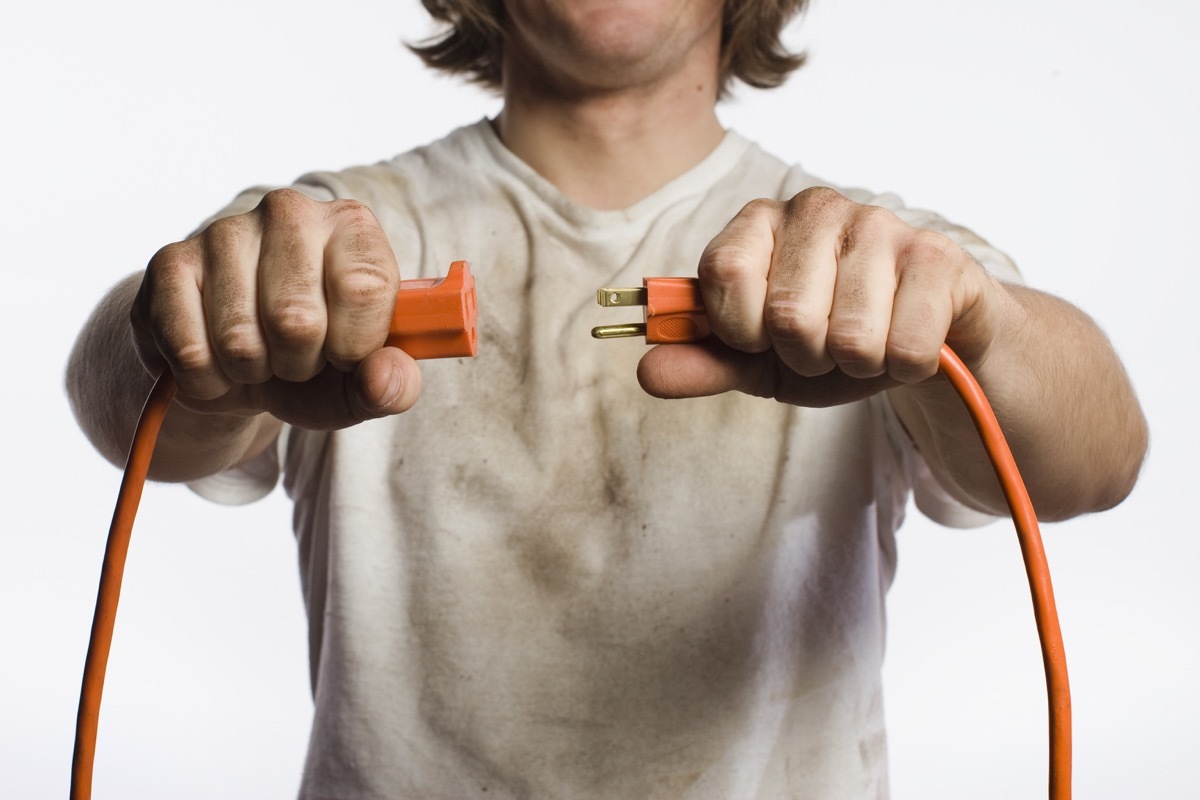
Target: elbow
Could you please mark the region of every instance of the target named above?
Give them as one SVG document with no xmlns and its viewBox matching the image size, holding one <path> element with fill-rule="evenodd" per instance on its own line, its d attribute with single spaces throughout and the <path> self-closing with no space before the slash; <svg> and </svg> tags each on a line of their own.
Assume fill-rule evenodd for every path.
<svg viewBox="0 0 1200 800">
<path fill-rule="evenodd" d="M 1127 432 L 1123 446 L 1110 471 L 1109 479 L 1098 494 L 1094 511 L 1104 511 L 1115 507 L 1124 501 L 1132 492 L 1138 480 L 1149 449 L 1149 428 L 1144 416 L 1137 410 L 1135 417 L 1126 427 Z"/>
<path fill-rule="evenodd" d="M 1035 494 L 1034 499 L 1039 518 L 1046 522 L 1063 521 L 1086 514 L 1107 511 L 1119 505 L 1129 497 L 1138 481 L 1149 448 L 1149 432 L 1147 422 L 1139 409 L 1134 409 L 1127 420 L 1116 429 L 1123 432 L 1101 452 L 1094 452 L 1076 473 L 1082 480 L 1072 481 L 1073 491 L 1064 486 L 1058 491 L 1048 491 L 1040 500 Z"/>
<path fill-rule="evenodd" d="M 102 374 L 97 376 L 91 368 L 95 354 L 88 351 L 86 343 L 77 343 L 69 358 L 64 378 L 64 389 L 70 409 L 82 433 L 100 455 L 111 464 L 120 469 L 124 463 L 128 444 L 137 418 L 118 413 L 113 408 L 108 398 L 118 389 Z"/>
</svg>

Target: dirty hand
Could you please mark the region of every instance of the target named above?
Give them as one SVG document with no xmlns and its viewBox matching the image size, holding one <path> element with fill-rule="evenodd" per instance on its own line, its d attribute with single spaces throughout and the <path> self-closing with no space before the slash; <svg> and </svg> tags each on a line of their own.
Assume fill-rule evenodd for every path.
<svg viewBox="0 0 1200 800">
<path fill-rule="evenodd" d="M 272 191 L 250 212 L 217 220 L 195 236 L 160 249 L 148 265 L 131 311 L 135 347 L 144 367 L 154 375 L 169 367 L 179 387 L 176 403 L 195 412 L 251 415 L 263 412 L 303 427 L 330 429 L 409 409 L 420 393 L 420 374 L 414 360 L 396 348 L 384 347 L 399 282 L 398 265 L 387 238 L 371 211 L 355 201 L 319 202 L 291 189 Z"/>
<path fill-rule="evenodd" d="M 911 227 L 886 209 L 856 203 L 829 188 L 808 189 L 789 201 L 756 200 L 747 205 L 704 250 L 697 273 L 713 336 L 705 344 L 660 346 L 648 352 L 637 369 L 640 382 L 650 394 L 663 397 L 704 396 L 735 389 L 797 405 L 826 406 L 853 401 L 895 386 L 923 381 L 936 373 L 941 345 L 948 342 L 969 365 L 982 362 L 997 332 L 1004 288 L 953 241 L 936 232 Z"/>
</svg>

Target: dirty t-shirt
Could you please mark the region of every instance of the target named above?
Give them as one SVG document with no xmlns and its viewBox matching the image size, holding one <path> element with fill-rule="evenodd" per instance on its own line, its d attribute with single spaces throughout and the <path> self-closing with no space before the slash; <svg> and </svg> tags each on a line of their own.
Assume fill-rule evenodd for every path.
<svg viewBox="0 0 1200 800">
<path fill-rule="evenodd" d="M 882 798 L 888 792 L 881 690 L 885 592 L 893 577 L 895 532 L 912 490 L 924 512 L 946 524 L 973 525 L 985 519 L 955 503 L 931 480 L 883 397 L 828 409 L 797 408 L 737 393 L 671 402 L 644 395 L 634 378 L 641 340 L 596 341 L 591 326 L 638 320 L 638 309 L 601 309 L 594 302 L 597 287 L 638 286 L 645 275 L 693 275 L 704 244 L 751 198 L 787 198 L 820 181 L 731 132 L 701 164 L 628 209 L 605 212 L 576 205 L 507 150 L 485 120 L 386 163 L 303 177 L 296 186 L 318 198 L 349 197 L 367 202 L 388 232 L 404 277 L 439 276 L 453 260 L 469 259 L 478 285 L 479 353 L 476 358 L 422 362 L 424 393 L 411 412 L 330 434 L 286 428 L 277 447 L 243 468 L 196 483 L 198 492 L 224 502 L 244 502 L 266 493 L 281 476 L 291 499 L 309 624 L 315 715 L 301 798 Z M 1007 259 L 970 234 L 890 197 L 849 190 L 851 199 L 890 207 L 911 223 L 945 231 L 994 272 L 1011 273 Z M 265 189 L 241 195 L 225 214 L 252 208 Z"/>
</svg>

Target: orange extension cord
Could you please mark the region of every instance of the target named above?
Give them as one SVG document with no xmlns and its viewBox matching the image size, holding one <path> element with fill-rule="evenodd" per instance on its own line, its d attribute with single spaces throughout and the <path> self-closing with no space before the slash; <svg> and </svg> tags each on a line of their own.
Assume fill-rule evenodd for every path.
<svg viewBox="0 0 1200 800">
<path fill-rule="evenodd" d="M 938 366 L 960 396 L 974 422 L 998 476 L 1016 528 L 1030 586 L 1045 671 L 1049 706 L 1049 800 L 1071 800 L 1071 702 L 1061 631 L 1056 610 L 1050 576 L 1035 511 L 998 422 L 978 383 L 950 348 L 943 345 Z M 158 434 L 177 387 L 168 372 L 157 381 L 147 400 L 136 429 L 109 532 L 79 703 L 71 785 L 71 800 L 90 800 L 100 703 L 124 567 L 134 520 Z"/>
<path fill-rule="evenodd" d="M 134 522 L 159 432 L 176 391 L 176 384 L 170 372 L 166 372 L 156 382 L 147 399 L 135 430 L 108 535 L 88 649 L 78 707 L 70 793 L 71 800 L 90 800 L 100 705 L 125 563 Z"/>
</svg>

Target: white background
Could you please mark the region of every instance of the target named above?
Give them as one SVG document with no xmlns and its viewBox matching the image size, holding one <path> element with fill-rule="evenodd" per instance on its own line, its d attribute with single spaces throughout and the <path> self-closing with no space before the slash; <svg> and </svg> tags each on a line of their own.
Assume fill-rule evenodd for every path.
<svg viewBox="0 0 1200 800">
<path fill-rule="evenodd" d="M 908 0 L 820 0 L 790 39 L 811 48 L 811 64 L 778 92 L 741 92 L 722 112 L 725 122 L 833 182 L 891 191 L 973 228 L 1013 255 L 1032 283 L 1074 301 L 1096 317 L 1127 362 L 1151 422 L 1154 443 L 1140 486 L 1117 511 L 1046 528 L 1074 688 L 1077 794 L 1080 798 L 1199 798 L 1200 600 L 1195 492 L 1197 335 L 1198 97 L 1197 5 L 1189 0 Z M 430 32 L 414 0 L 235 0 L 83 3 L 42 0 L 0 18 L 3 291 L 3 527 L 0 533 L 0 798 L 65 797 L 77 694 L 104 538 L 119 477 L 78 434 L 61 390 L 62 370 L 75 333 L 102 292 L 250 184 L 287 182 L 305 171 L 379 160 L 497 110 L 497 101 L 451 80 L 432 78 L 398 43 Z M 148 489 L 131 550 L 102 714 L 95 798 L 286 798 L 296 792 L 309 715 L 304 626 L 286 501 L 278 494 L 250 509 L 213 508 L 175 486 Z M 1039 656 L 1015 539 L 1006 523 L 975 532 L 940 531 L 916 518 L 901 532 L 899 577 L 891 594 L 887 695 L 895 799 L 1045 797 L 1045 707 Z"/>
</svg>

